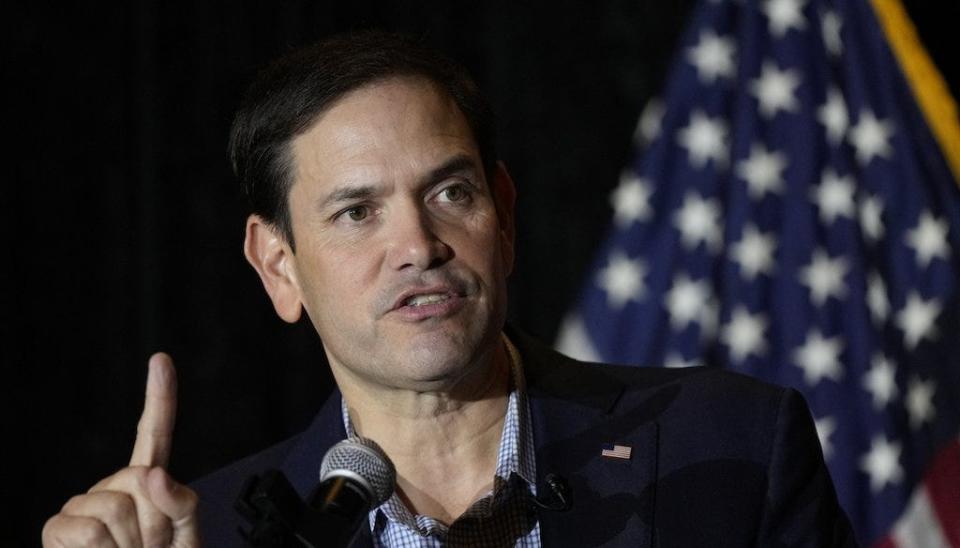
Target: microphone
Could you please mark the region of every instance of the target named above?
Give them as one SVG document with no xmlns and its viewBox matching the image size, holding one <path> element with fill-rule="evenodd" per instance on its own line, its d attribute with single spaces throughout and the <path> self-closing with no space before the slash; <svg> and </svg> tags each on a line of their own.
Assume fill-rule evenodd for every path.
<svg viewBox="0 0 960 548">
<path fill-rule="evenodd" d="M 562 512 L 567 511 L 572 507 L 572 490 L 565 478 L 557 474 L 551 473 L 547 473 L 545 477 L 545 482 L 548 489 L 541 489 L 542 494 L 536 497 L 531 497 L 534 504 L 538 507 L 545 510 Z"/>
<path fill-rule="evenodd" d="M 344 532 L 351 536 L 359 524 L 372 508 L 379 506 L 391 497 L 395 489 L 396 473 L 394 465 L 379 446 L 372 440 L 360 437 L 350 437 L 336 444 L 328 450 L 322 461 L 320 471 L 320 483 L 309 499 L 310 506 L 341 524 Z"/>
<path fill-rule="evenodd" d="M 240 532 L 249 545 L 260 548 L 295 548 L 346 547 L 371 509 L 385 502 L 394 493 L 396 478 L 395 467 L 379 446 L 370 439 L 351 437 L 336 444 L 328 450 L 321 463 L 320 482 L 305 504 L 281 471 L 268 469 L 261 475 L 252 475 L 245 483 L 235 505 L 236 509 L 253 527 L 249 530 Z"/>
</svg>

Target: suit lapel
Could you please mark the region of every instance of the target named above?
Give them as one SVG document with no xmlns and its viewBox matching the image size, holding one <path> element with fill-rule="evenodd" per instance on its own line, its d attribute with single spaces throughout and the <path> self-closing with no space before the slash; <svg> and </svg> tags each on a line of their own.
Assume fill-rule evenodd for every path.
<svg viewBox="0 0 960 548">
<path fill-rule="evenodd" d="M 346 432 L 343 424 L 340 391 L 335 389 L 307 430 L 303 432 L 297 444 L 280 466 L 281 471 L 285 474 L 294 488 L 303 499 L 307 500 L 319 482 L 319 471 L 321 462 L 328 449 L 346 437 Z M 349 545 L 352 548 L 363 548 L 372 546 L 372 540 L 368 526 L 363 523 Z"/>
<path fill-rule="evenodd" d="M 319 482 L 319 472 L 322 459 L 330 447 L 346 437 L 341 411 L 341 396 L 339 390 L 335 389 L 325 403 L 312 423 L 300 436 L 299 440 L 280 467 L 300 496 L 305 499 L 309 496 Z"/>
<path fill-rule="evenodd" d="M 510 332 L 510 337 L 520 350 L 524 361 L 536 450 L 538 494 L 545 486 L 544 477 L 549 473 L 559 474 L 569 482 L 572 493 L 572 508 L 567 512 L 539 510 L 541 533 L 544 546 L 651 546 L 657 460 L 658 424 L 653 420 L 639 421 L 636 417 L 651 417 L 656 414 L 643 409 L 621 409 L 624 384 L 617 379 L 599 374 L 594 367 L 588 373 L 576 362 L 557 354 L 520 334 Z M 630 459 L 601 457 L 604 444 L 615 444 L 630 448 Z"/>
<path fill-rule="evenodd" d="M 347 437 L 343 423 L 340 391 L 335 389 L 307 430 L 302 434 L 298 443 L 281 465 L 281 469 L 301 497 L 306 500 L 312 493 L 319 481 L 320 464 L 328 449 Z M 349 544 L 349 548 L 364 548 L 372 546 L 372 537 L 366 521 L 363 522 Z"/>
</svg>

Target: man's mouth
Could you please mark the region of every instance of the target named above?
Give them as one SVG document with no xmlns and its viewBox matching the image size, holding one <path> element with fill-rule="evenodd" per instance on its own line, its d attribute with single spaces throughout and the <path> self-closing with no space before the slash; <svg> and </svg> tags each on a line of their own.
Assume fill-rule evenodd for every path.
<svg viewBox="0 0 960 548">
<path fill-rule="evenodd" d="M 430 315 L 436 313 L 442 314 L 447 308 L 459 306 L 465 295 L 465 291 L 461 286 L 450 284 L 439 284 L 430 286 L 411 288 L 396 296 L 388 311 L 398 311 L 418 316 L 424 314 Z"/>
<path fill-rule="evenodd" d="M 449 293 L 431 293 L 429 294 L 422 294 L 410 296 L 402 302 L 402 306 L 410 306 L 414 307 L 438 303 L 446 301 L 452 297 Z"/>
</svg>

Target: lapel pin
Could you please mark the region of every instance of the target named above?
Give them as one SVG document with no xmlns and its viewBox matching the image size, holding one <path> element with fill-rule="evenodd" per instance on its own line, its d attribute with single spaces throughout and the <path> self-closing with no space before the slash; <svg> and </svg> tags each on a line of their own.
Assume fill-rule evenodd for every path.
<svg viewBox="0 0 960 548">
<path fill-rule="evenodd" d="M 622 460 L 630 460 L 632 449 L 630 446 L 610 444 L 603 444 L 601 455 L 608 458 Z"/>
</svg>

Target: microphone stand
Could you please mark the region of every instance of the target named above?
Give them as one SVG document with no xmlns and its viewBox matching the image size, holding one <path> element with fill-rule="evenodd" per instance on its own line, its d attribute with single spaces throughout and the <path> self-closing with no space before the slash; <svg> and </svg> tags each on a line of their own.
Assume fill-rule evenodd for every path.
<svg viewBox="0 0 960 548">
<path fill-rule="evenodd" d="M 309 504 L 302 500 L 282 472 L 270 469 L 261 476 L 253 475 L 246 480 L 234 508 L 253 526 L 248 530 L 239 530 L 249 545 L 256 548 L 300 548 L 345 547 L 350 543 L 360 523 L 367 514 L 368 501 L 364 493 L 342 477 L 335 477 L 322 482 L 311 496 Z"/>
</svg>

